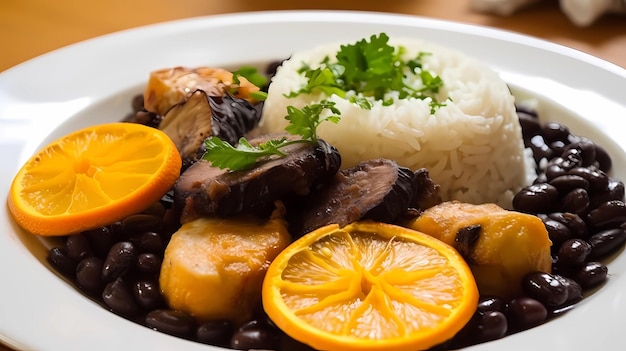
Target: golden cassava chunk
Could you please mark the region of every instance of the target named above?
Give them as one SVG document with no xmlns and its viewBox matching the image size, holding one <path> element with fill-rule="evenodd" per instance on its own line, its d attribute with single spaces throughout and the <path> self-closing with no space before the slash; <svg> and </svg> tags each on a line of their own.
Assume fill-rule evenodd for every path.
<svg viewBox="0 0 626 351">
<path fill-rule="evenodd" d="M 456 248 L 465 257 L 475 277 L 481 295 L 494 295 L 504 297 L 511 297 L 521 294 L 521 278 L 530 271 L 550 272 L 552 263 L 550 251 L 551 243 L 546 229 L 540 218 L 527 214 L 506 210 L 494 204 L 476 205 L 451 201 L 430 208 L 421 215 L 407 224 L 407 226 L 435 237 Z"/>
<path fill-rule="evenodd" d="M 272 260 L 292 241 L 281 216 L 273 215 L 271 219 L 265 220 L 250 216 L 242 216 L 227 219 L 213 218 L 201 218 L 184 224 L 172 237 L 166 249 L 159 279 L 162 292 L 170 308 L 188 312 L 199 321 L 214 320 L 229 320 L 235 323 L 240 323 L 250 318 L 255 309 L 259 306 L 263 279 Z"/>
</svg>

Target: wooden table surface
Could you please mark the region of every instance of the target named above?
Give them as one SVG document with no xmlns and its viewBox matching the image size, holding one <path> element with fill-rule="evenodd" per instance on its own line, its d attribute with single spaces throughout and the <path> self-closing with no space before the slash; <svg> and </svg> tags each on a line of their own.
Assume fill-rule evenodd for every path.
<svg viewBox="0 0 626 351">
<path fill-rule="evenodd" d="M 0 0 L 0 72 L 32 58 L 58 48 L 87 39 L 117 31 L 154 23 L 191 17 L 235 12 L 292 9 L 326 9 L 371 11 L 410 14 L 492 27 L 518 32 L 544 39 L 580 50 L 626 68 L 626 15 L 606 15 L 589 27 L 581 28 L 572 24 L 559 7 L 558 1 L 543 0 L 520 10 L 511 16 L 505 17 L 475 12 L 470 8 L 470 0 L 318 0 L 314 2 L 302 1 L 270 0 L 259 1 L 241 0 L 214 1 L 206 0 L 114 0 L 104 1 L 42 0 Z M 32 337 L 38 337 L 35 330 Z"/>
<path fill-rule="evenodd" d="M 207 0 L 111 0 L 107 1 L 39 0 L 0 1 L 0 72 L 29 59 L 63 46 L 105 34 L 138 26 L 182 18 L 235 12 L 289 9 L 331 9 L 372 11 L 411 14 L 493 27 L 514 31 L 545 39 L 583 51 L 626 68 L 626 16 L 613 14 L 604 16 L 589 27 L 581 28 L 574 25 L 560 9 L 558 1 L 544 0 L 524 8 L 510 16 L 504 17 L 475 12 L 470 7 L 471 0 L 318 0 L 314 2 L 304 1 L 272 0 L 257 1 L 243 0 L 213 1 Z"/>
</svg>

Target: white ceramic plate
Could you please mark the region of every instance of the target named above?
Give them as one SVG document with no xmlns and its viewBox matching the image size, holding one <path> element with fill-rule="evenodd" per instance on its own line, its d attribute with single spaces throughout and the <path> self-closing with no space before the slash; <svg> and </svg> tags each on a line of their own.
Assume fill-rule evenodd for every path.
<svg viewBox="0 0 626 351">
<path fill-rule="evenodd" d="M 268 12 L 198 18 L 150 26 L 106 36 L 61 49 L 22 64 L 0 74 L 0 198 L 5 199 L 12 179 L 23 162 L 40 146 L 72 130 L 92 124 L 117 120 L 130 111 L 130 97 L 141 91 L 151 69 L 178 65 L 201 65 L 235 67 L 242 64 L 257 63 L 288 57 L 291 52 L 329 41 L 354 40 L 382 32 L 392 35 L 415 36 L 459 49 L 485 62 L 500 72 L 519 97 L 536 97 L 540 102 L 540 113 L 544 118 L 565 122 L 575 133 L 588 136 L 603 145 L 612 156 L 615 164 L 613 175 L 626 180 L 626 137 L 622 134 L 626 126 L 626 70 L 580 52 L 521 35 L 486 28 L 408 16 L 347 12 Z M 45 260 L 46 250 L 42 242 L 19 229 L 4 208 L 0 213 L 0 339 L 18 349 L 39 350 L 208 350 L 212 348 L 159 333 L 128 321 L 105 310 L 86 298 L 54 273 Z M 609 262 L 610 276 L 606 285 L 565 315 L 540 327 L 472 348 L 480 350 L 541 350 L 626 349 L 626 338 L 622 336 L 626 313 L 626 254 Z"/>
</svg>

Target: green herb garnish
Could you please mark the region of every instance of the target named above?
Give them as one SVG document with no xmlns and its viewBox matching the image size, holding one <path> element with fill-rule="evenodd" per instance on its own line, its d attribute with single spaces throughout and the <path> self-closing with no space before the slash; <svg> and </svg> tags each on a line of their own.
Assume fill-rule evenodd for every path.
<svg viewBox="0 0 626 351">
<path fill-rule="evenodd" d="M 240 82 L 240 77 L 246 78 L 249 82 L 253 84 L 262 89 L 269 83 L 267 77 L 259 73 L 257 69 L 251 66 L 242 66 L 237 70 L 233 72 L 233 81 L 234 85 L 232 93 L 235 93 Z M 250 95 L 252 98 L 258 101 L 265 101 L 267 97 L 267 93 L 264 91 L 258 91 L 256 92 L 251 92 Z"/>
<path fill-rule="evenodd" d="M 305 64 L 298 71 L 307 78 L 307 84 L 298 90 L 285 95 L 291 99 L 301 94 L 308 94 L 316 92 L 324 93 L 329 96 L 334 94 L 344 99 L 348 91 L 356 92 L 357 96 L 382 100 L 385 106 L 391 105 L 394 101 L 386 95 L 391 92 L 398 92 L 398 99 L 415 98 L 421 99 L 430 98 L 432 108 L 446 105 L 437 101 L 434 95 L 438 93 L 443 84 L 442 78 L 422 68 L 422 59 L 430 53 L 421 52 L 413 59 L 404 62 L 402 55 L 407 51 L 402 46 L 396 48 L 388 44 L 389 37 L 384 33 L 370 37 L 370 41 L 363 39 L 351 45 L 342 45 L 336 55 L 336 62 L 332 63 L 328 57 L 323 60 L 318 68 L 313 69 Z M 406 82 L 409 74 L 421 80 L 423 86 L 415 88 Z M 363 108 L 370 109 L 372 104 L 364 104 L 362 99 L 351 98 L 351 102 L 356 103 Z"/>
<path fill-rule="evenodd" d="M 233 81 L 236 85 L 240 83 L 239 77 L 243 77 L 247 79 L 251 83 L 258 87 L 262 88 L 268 84 L 268 80 L 266 76 L 260 74 L 256 68 L 251 66 L 242 66 L 237 70 L 233 72 Z"/>
<path fill-rule="evenodd" d="M 286 118 L 290 123 L 284 130 L 293 135 L 299 135 L 302 139 L 291 139 L 283 138 L 270 140 L 255 146 L 251 145 L 245 138 L 240 138 L 238 144 L 234 146 L 216 136 L 211 137 L 204 141 L 206 150 L 202 158 L 216 167 L 233 171 L 252 168 L 259 160 L 272 156 L 284 157 L 285 155 L 280 149 L 296 143 L 310 143 L 314 144 L 318 142 L 317 129 L 322 122 L 327 121 L 338 123 L 340 119 L 340 112 L 332 101 L 323 100 L 318 103 L 305 106 L 301 109 L 288 105 Z M 332 114 L 324 118 L 320 116 L 326 109 Z"/>
<path fill-rule="evenodd" d="M 338 79 L 333 71 L 330 68 L 327 67 L 310 70 L 312 69 L 305 70 L 303 73 L 307 79 L 307 85 L 295 92 L 292 92 L 286 96 L 292 98 L 304 93 L 311 93 L 318 90 L 329 96 L 334 94 L 340 97 L 344 98 L 346 94 L 346 90 Z"/>
<path fill-rule="evenodd" d="M 288 115 L 284 117 L 291 123 L 284 129 L 292 135 L 300 135 L 303 141 L 310 141 L 314 143 L 318 143 L 317 133 L 317 129 L 320 124 L 325 121 L 329 121 L 335 123 L 335 124 L 339 122 L 341 113 L 335 106 L 335 102 L 331 101 L 323 100 L 318 103 L 305 106 L 301 109 L 299 109 L 293 106 L 288 106 L 287 109 Z M 321 115 L 324 110 L 329 110 L 333 115 L 322 118 Z"/>
</svg>

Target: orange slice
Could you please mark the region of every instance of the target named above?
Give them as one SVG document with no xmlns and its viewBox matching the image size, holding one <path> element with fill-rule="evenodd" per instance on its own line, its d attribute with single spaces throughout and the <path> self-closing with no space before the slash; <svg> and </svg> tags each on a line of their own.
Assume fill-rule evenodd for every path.
<svg viewBox="0 0 626 351">
<path fill-rule="evenodd" d="M 32 233 L 42 235 L 65 235 L 108 224 L 144 209 L 162 197 L 174 184 L 180 173 L 181 159 L 176 147 L 164 132 L 140 124 L 120 122 L 93 126 L 69 134 L 51 143 L 35 154 L 23 165 L 12 182 L 8 199 L 9 210 L 18 224 Z"/>
<path fill-rule="evenodd" d="M 342 228 L 332 225 L 320 228 L 298 239 L 279 254 L 269 267 L 262 288 L 262 298 L 265 311 L 275 324 L 291 337 L 318 350 L 423 350 L 439 344 L 451 338 L 469 321 L 477 306 L 478 291 L 470 269 L 456 250 L 444 243 L 425 234 L 399 226 L 366 221 L 354 223 Z"/>
</svg>

